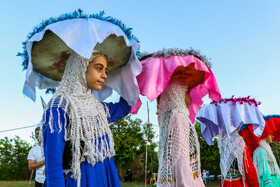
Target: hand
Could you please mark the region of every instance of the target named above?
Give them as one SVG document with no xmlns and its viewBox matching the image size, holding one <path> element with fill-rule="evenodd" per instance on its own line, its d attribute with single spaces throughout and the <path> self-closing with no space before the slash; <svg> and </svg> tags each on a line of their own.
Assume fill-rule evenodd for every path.
<svg viewBox="0 0 280 187">
<path fill-rule="evenodd" d="M 187 93 L 189 92 L 186 92 L 185 99 L 186 106 L 189 108 L 190 104 L 191 104 L 192 100 L 189 94 Z"/>
</svg>

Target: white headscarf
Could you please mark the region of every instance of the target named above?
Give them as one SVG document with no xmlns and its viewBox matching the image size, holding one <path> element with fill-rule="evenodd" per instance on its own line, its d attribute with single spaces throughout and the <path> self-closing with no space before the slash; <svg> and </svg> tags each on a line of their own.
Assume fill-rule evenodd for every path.
<svg viewBox="0 0 280 187">
<path fill-rule="evenodd" d="M 57 122 L 59 126 L 58 133 L 64 128 L 65 134 L 64 141 L 71 141 L 72 147 L 72 161 L 70 170 L 73 174 L 75 179 L 77 179 L 77 186 L 79 187 L 81 176 L 80 165 L 84 160 L 85 155 L 88 163 L 94 166 L 96 162 L 102 161 L 106 158 L 109 158 L 115 155 L 113 138 L 108 123 L 107 117 L 109 116 L 108 109 L 104 110 L 104 106 L 94 97 L 92 90 L 88 87 L 85 76 L 86 71 L 89 64 L 89 60 L 82 57 L 75 53 L 73 53 L 68 60 L 65 69 L 61 82 L 59 86 L 48 105 L 46 112 L 49 108 L 50 114 L 48 124 L 46 124 L 46 115 L 42 122 L 43 125 L 49 125 L 52 134 L 56 130 L 53 125 L 53 111 L 56 107 L 61 108 L 66 112 L 69 117 L 68 123 L 64 114 L 65 122 L 63 125 L 61 121 Z M 80 146 L 81 140 L 85 142 L 81 153 Z M 104 136 L 108 135 L 108 143 Z M 61 117 L 58 111 L 58 120 Z M 101 138 L 101 140 L 97 139 Z"/>
<path fill-rule="evenodd" d="M 158 113 L 159 115 L 160 133 L 158 157 L 159 158 L 158 181 L 157 186 L 174 186 L 174 183 L 177 177 L 176 172 L 177 162 L 180 158 L 185 157 L 189 160 L 191 156 L 197 155 L 195 156 L 198 161 L 198 172 L 200 175 L 200 151 L 198 139 L 195 128 L 189 119 L 189 111 L 185 103 L 185 95 L 188 89 L 187 85 L 171 79 L 167 87 L 164 91 L 160 96 L 159 109 Z M 177 118 L 178 115 L 183 116 L 183 118 Z"/>
</svg>

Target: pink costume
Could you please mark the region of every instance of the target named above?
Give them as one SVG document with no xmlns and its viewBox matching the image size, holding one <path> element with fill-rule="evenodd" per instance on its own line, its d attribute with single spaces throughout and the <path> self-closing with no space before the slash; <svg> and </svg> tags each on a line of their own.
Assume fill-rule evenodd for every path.
<svg viewBox="0 0 280 187">
<path fill-rule="evenodd" d="M 160 134 L 158 158 L 159 159 L 158 181 L 157 186 L 182 186 L 195 187 L 204 186 L 201 178 L 200 163 L 200 152 L 198 139 L 195 128 L 193 124 L 197 112 L 199 108 L 203 103 L 202 98 L 207 94 L 214 100 L 219 101 L 221 97 L 219 89 L 214 75 L 202 60 L 204 58 L 196 52 L 192 50 L 188 51 L 177 50 L 158 52 L 151 55 L 152 57 L 141 61 L 143 68 L 141 74 L 137 78 L 140 90 L 140 94 L 147 96 L 151 102 L 160 95 L 159 110 L 158 112 L 159 116 Z M 189 94 L 192 100 L 189 110 L 185 103 L 185 96 L 188 89 L 188 85 L 177 80 L 170 80 L 175 69 L 180 66 L 186 67 L 193 64 L 196 70 L 204 71 L 205 75 L 203 83 L 191 89 Z M 139 98 L 137 105 L 132 111 L 132 113 L 137 113 L 138 109 L 142 104 Z"/>
<path fill-rule="evenodd" d="M 190 113 L 189 117 L 193 124 L 194 123 L 196 114 L 203 102 L 202 98 L 209 93 L 209 96 L 212 100 L 219 101 L 221 97 L 220 91 L 215 77 L 211 69 L 207 67 L 205 63 L 194 55 L 183 56 L 177 55 L 172 55 L 168 58 L 162 57 L 152 57 L 141 61 L 142 65 L 142 72 L 137 76 L 137 80 L 139 85 L 140 90 L 140 94 L 147 97 L 151 102 L 155 99 L 164 91 L 168 84 L 175 69 L 180 66 L 186 67 L 193 63 L 196 70 L 205 71 L 205 77 L 203 83 L 195 87 L 190 90 L 190 97 L 193 99 L 189 108 Z M 139 99 L 136 106 L 131 113 L 136 114 L 141 105 L 141 101 Z"/>
<path fill-rule="evenodd" d="M 159 160 L 158 182 L 158 186 L 191 186 L 195 187 L 200 186 L 204 186 L 200 174 L 200 152 L 198 139 L 194 126 L 188 118 L 189 112 L 184 100 L 185 100 L 185 94 L 187 90 L 187 86 L 175 81 L 170 81 L 165 91 L 161 94 L 159 106 L 160 141 L 158 154 Z"/>
</svg>

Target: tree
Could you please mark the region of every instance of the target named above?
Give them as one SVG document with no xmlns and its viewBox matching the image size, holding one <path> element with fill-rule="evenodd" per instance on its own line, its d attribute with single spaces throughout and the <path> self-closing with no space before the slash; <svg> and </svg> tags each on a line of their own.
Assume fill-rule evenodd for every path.
<svg viewBox="0 0 280 187">
<path fill-rule="evenodd" d="M 148 161 L 146 162 L 150 163 L 148 165 L 148 170 L 150 170 L 157 173 L 158 169 L 158 165 L 159 165 L 158 161 L 157 152 L 155 151 L 158 146 L 158 143 L 152 141 L 155 137 L 155 133 L 153 131 L 152 124 L 150 124 L 146 123 L 143 127 L 144 131 L 145 131 L 146 139 L 148 143 L 147 150 L 148 148 Z M 145 164 L 145 156 L 144 159 L 142 161 L 143 164 Z"/>
<path fill-rule="evenodd" d="M 274 142 L 270 143 L 270 145 L 272 149 L 278 163 L 279 166 L 280 164 L 280 160 L 279 156 L 280 152 L 280 143 L 276 141 L 277 142 Z"/>
<path fill-rule="evenodd" d="M 220 168 L 220 156 L 218 146 L 218 139 L 216 136 L 213 141 L 213 145 L 209 146 L 202 136 L 201 131 L 200 122 L 196 121 L 195 124 L 195 128 L 197 132 L 198 138 L 200 145 L 200 153 L 201 165 L 201 169 L 205 169 L 210 171 L 210 174 L 218 175 L 221 173 Z"/>
<path fill-rule="evenodd" d="M 114 123 L 110 124 L 110 127 L 114 138 L 116 155 L 115 154 L 114 160 L 118 170 L 118 172 L 121 178 L 124 178 L 125 173 L 128 168 L 133 170 L 134 177 L 139 178 L 143 177 L 144 173 L 145 165 L 145 159 L 146 143 L 150 142 L 149 143 L 148 150 L 148 157 L 149 167 L 153 167 L 153 169 L 157 169 L 158 165 L 157 157 L 157 153 L 155 151 L 157 144 L 153 142 L 154 134 L 152 127 L 152 123 L 148 125 L 148 132 L 149 138 L 147 141 L 147 124 L 143 125 L 141 120 L 137 118 L 133 120 L 130 115 L 129 115 L 124 118 Z"/>
<path fill-rule="evenodd" d="M 28 143 L 25 141 L 20 139 L 18 135 L 14 138 L 9 140 L 6 136 L 4 139 L 0 139 L 0 180 L 25 180 L 29 178 L 30 173 L 28 169 L 28 162 L 27 157 L 28 153 L 32 146 Z"/>
</svg>

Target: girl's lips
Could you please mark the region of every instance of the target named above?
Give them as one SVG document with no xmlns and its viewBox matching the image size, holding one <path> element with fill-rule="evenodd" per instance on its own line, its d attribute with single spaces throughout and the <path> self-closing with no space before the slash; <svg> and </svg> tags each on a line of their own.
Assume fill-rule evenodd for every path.
<svg viewBox="0 0 280 187">
<path fill-rule="evenodd" d="M 103 87 L 104 83 L 105 82 L 98 81 L 100 85 L 102 85 Z"/>
</svg>

